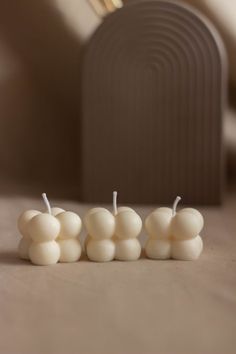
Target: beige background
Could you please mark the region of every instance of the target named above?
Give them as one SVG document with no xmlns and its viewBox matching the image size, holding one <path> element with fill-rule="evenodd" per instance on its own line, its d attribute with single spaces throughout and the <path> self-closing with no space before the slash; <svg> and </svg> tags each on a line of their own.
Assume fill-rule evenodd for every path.
<svg viewBox="0 0 236 354">
<path fill-rule="evenodd" d="M 1 193 L 30 192 L 32 183 L 37 194 L 43 188 L 53 195 L 77 196 L 80 173 L 78 135 L 80 121 L 79 86 L 81 51 L 81 44 L 85 42 L 101 21 L 96 15 L 86 0 L 44 0 L 36 1 L 28 0 L 14 1 L 2 0 L 0 4 L 0 161 L 1 170 L 0 179 L 0 189 Z M 235 23 L 232 19 L 233 9 L 233 2 L 229 0 L 224 2 L 223 11 L 221 9 L 222 2 L 207 0 L 187 0 L 200 8 L 211 17 L 221 31 L 226 43 L 230 60 L 230 76 L 233 83 L 235 76 Z M 231 124 L 226 137 L 232 142 L 232 132 L 236 133 L 234 110 L 230 117 Z M 235 166 L 235 144 L 231 144 L 231 158 L 231 165 Z"/>
<path fill-rule="evenodd" d="M 26 0 L 10 2 L 5 0 L 0 3 L 0 110 L 1 114 L 0 123 L 0 159 L 2 188 L 5 192 L 5 183 L 21 185 L 27 190 L 27 184 L 44 185 L 50 189 L 48 181 L 55 186 L 60 184 L 75 186 L 77 182 L 78 167 L 79 84 L 80 56 L 81 42 L 85 40 L 100 21 L 88 4 L 86 0 L 74 1 L 69 0 L 63 1 L 44 0 L 36 1 Z"/>
</svg>

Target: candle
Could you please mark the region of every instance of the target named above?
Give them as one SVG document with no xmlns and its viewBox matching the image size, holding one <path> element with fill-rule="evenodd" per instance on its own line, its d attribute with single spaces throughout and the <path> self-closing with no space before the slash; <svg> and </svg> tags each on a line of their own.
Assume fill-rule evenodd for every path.
<svg viewBox="0 0 236 354">
<path fill-rule="evenodd" d="M 204 221 L 200 212 L 192 208 L 185 208 L 176 213 L 177 204 L 182 199 L 178 196 L 174 202 L 172 209 L 163 207 L 157 209 L 148 216 L 145 221 L 145 227 L 149 236 L 145 248 L 146 254 L 148 258 L 157 259 L 167 259 L 172 258 L 180 260 L 194 260 L 198 258 L 202 251 L 203 245 L 201 237 L 199 234 L 203 227 Z"/>
<path fill-rule="evenodd" d="M 67 212 L 62 209 L 57 207 L 51 208 L 50 204 L 45 193 L 43 193 L 42 196 L 48 211 L 42 213 L 36 210 L 29 210 L 24 212 L 18 219 L 18 227 L 22 237 L 19 246 L 19 254 L 22 259 L 30 259 L 32 263 L 39 265 L 48 265 L 57 263 L 60 259 L 61 262 L 72 262 L 78 260 L 81 254 L 81 247 L 77 238 L 81 229 L 81 221 L 78 215 L 71 212 Z"/>
<path fill-rule="evenodd" d="M 137 237 L 141 231 L 142 226 L 142 222 L 140 217 L 133 209 L 126 207 L 117 208 L 117 192 L 113 192 L 113 214 L 108 210 L 104 208 L 94 208 L 90 210 L 85 217 L 85 224 L 88 234 L 85 244 L 86 251 L 89 259 L 93 261 L 101 262 L 110 261 L 114 259 L 121 260 L 135 260 L 139 258 L 141 253 L 141 246 L 137 238 Z"/>
</svg>

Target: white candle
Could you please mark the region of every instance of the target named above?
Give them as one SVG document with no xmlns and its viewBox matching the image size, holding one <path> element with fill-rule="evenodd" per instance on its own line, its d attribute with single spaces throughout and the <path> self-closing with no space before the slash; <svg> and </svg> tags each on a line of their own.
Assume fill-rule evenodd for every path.
<svg viewBox="0 0 236 354">
<path fill-rule="evenodd" d="M 182 199 L 178 196 L 175 200 L 172 208 L 158 208 L 148 216 L 145 222 L 145 227 L 149 237 L 146 244 L 145 249 L 147 257 L 154 259 L 167 259 L 172 258 L 182 260 L 195 260 L 200 256 L 203 246 L 202 240 L 199 234 L 201 232 L 204 223 L 202 215 L 195 209 L 189 208 L 185 208 L 176 213 L 177 204 Z"/>
<path fill-rule="evenodd" d="M 51 208 L 50 204 L 45 193 L 42 194 L 42 195 L 46 208 L 46 212 L 42 213 L 36 210 L 28 210 L 21 215 L 18 220 L 18 228 L 23 237 L 22 238 L 19 245 L 19 253 L 21 258 L 30 259 L 32 263 L 39 265 L 48 265 L 57 263 L 60 259 L 61 262 L 73 262 L 78 260 L 81 254 L 81 247 L 77 238 L 81 230 L 81 220 L 77 214 L 71 212 L 67 212 L 62 209 L 57 207 Z"/>
<path fill-rule="evenodd" d="M 85 244 L 86 251 L 89 259 L 93 261 L 101 262 L 110 261 L 114 259 L 121 260 L 137 260 L 140 256 L 141 250 L 141 246 L 136 237 L 139 235 L 142 227 L 142 222 L 140 217 L 133 209 L 126 207 L 117 208 L 117 192 L 113 192 L 113 214 L 108 210 L 104 208 L 92 208 L 87 214 L 85 218 L 85 224 L 88 234 Z"/>
</svg>

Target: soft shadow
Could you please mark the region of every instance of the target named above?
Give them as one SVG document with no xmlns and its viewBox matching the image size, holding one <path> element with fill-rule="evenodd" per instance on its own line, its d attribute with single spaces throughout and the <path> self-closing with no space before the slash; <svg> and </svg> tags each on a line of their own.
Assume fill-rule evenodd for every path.
<svg viewBox="0 0 236 354">
<path fill-rule="evenodd" d="M 83 250 L 80 258 L 78 262 L 89 262 L 89 260 L 85 252 Z"/>
<path fill-rule="evenodd" d="M 18 265 L 29 264 L 29 262 L 25 260 L 20 259 L 18 254 L 17 251 L 3 251 L 1 252 L 0 253 L 0 264 L 11 265 Z"/>
<path fill-rule="evenodd" d="M 140 259 L 147 259 L 147 256 L 146 256 L 144 248 L 142 248 L 141 255 L 140 254 Z"/>
</svg>

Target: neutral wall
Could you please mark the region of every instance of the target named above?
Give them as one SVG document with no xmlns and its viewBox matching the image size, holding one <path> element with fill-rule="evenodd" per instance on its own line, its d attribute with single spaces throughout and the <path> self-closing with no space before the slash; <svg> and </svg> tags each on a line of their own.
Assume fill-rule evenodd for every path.
<svg viewBox="0 0 236 354">
<path fill-rule="evenodd" d="M 236 1 L 234 0 L 183 0 L 192 5 L 205 14 L 215 25 L 220 32 L 224 40 L 225 45 L 227 50 L 229 62 L 229 77 L 231 82 L 236 86 L 236 23 L 235 19 L 236 11 Z"/>
<path fill-rule="evenodd" d="M 25 0 L 17 1 L 1 0 L 0 5 L 0 163 L 1 168 L 0 179 L 2 192 L 6 191 L 6 181 L 10 191 L 19 188 L 26 191 L 33 186 L 43 187 L 52 192 L 58 184 L 63 194 L 77 186 L 79 177 L 78 153 L 79 77 L 81 43 L 88 37 L 100 21 L 88 4 L 86 0 L 33 0 Z"/>
<path fill-rule="evenodd" d="M 0 5 L 0 192 L 18 191 L 25 192 L 30 191 L 32 187 L 37 191 L 43 188 L 51 193 L 55 190 L 63 195 L 68 194 L 76 196 L 78 188 L 80 174 L 79 167 L 79 139 L 78 134 L 79 116 L 79 80 L 81 45 L 91 34 L 101 21 L 94 12 L 86 0 L 25 0 L 17 1 L 1 0 Z M 185 0 L 193 4 L 206 13 L 216 22 L 224 37 L 230 57 L 230 74 L 233 82 L 236 77 L 234 73 L 235 51 L 235 26 L 230 26 L 224 20 L 225 16 L 232 14 L 231 8 L 233 1 L 229 0 L 224 3 L 224 10 L 219 18 L 211 9 L 215 3 L 217 10 L 222 3 L 220 0 Z"/>
</svg>

